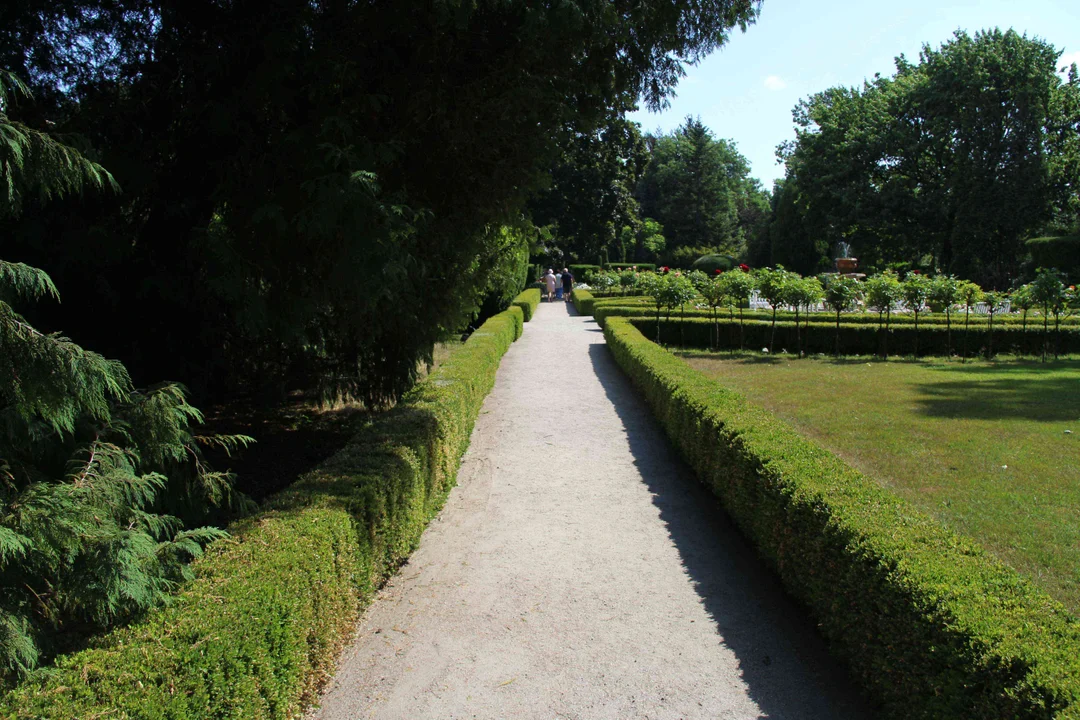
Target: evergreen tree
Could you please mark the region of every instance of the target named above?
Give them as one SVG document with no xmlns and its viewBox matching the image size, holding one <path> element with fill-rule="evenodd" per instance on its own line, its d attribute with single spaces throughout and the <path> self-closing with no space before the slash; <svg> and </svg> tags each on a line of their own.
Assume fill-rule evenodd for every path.
<svg viewBox="0 0 1080 720">
<path fill-rule="evenodd" d="M 186 561 L 202 552 L 203 545 L 225 533 L 210 526 L 187 530 L 165 505 L 190 513 L 211 505 L 243 510 L 249 502 L 233 490 L 231 474 L 212 471 L 203 460 L 199 444 L 216 444 L 229 449 L 252 441 L 244 436 L 197 436 L 191 427 L 203 420 L 198 410 L 187 403 L 183 387 L 170 383 L 136 391 L 123 364 L 86 350 L 61 335 L 38 332 L 15 308 L 15 303 L 59 296 L 48 274 L 29 266 L 0 260 L 0 677 L 27 672 L 64 645 L 59 641 L 120 622 L 163 601 L 174 587 L 190 575 Z M 109 174 L 71 147 L 9 118 L 13 91 L 26 94 L 26 87 L 10 75 L 1 76 L 0 173 L 9 188 L 0 212 L 16 216 L 31 193 L 41 198 L 114 185 Z"/>
</svg>

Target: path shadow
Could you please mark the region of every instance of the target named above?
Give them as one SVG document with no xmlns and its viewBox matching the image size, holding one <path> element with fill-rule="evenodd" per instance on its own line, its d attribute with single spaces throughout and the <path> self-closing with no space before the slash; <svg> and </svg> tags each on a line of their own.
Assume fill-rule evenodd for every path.
<svg viewBox="0 0 1080 720">
<path fill-rule="evenodd" d="M 594 344 L 589 351 L 594 371 L 624 426 L 633 458 L 675 545 L 695 589 L 728 648 L 736 655 L 750 696 L 763 711 L 759 718 L 824 718 L 842 720 L 876 716 L 853 685 L 841 664 L 830 656 L 812 618 L 800 604 L 786 594 L 778 578 L 761 560 L 752 545 L 743 537 L 715 496 L 697 481 L 692 470 L 681 460 L 649 409 L 614 360 L 605 344 Z M 797 665 L 773 662 L 793 651 Z M 798 684 L 794 676 L 805 673 L 813 687 Z"/>
</svg>

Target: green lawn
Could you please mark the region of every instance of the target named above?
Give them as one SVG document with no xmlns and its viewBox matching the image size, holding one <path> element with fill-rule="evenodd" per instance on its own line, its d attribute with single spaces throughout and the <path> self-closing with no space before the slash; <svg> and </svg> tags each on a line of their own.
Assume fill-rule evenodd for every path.
<svg viewBox="0 0 1080 720">
<path fill-rule="evenodd" d="M 973 537 L 1080 615 L 1080 360 L 1043 364 L 1025 361 L 961 363 L 767 358 L 696 352 L 681 353 L 692 366 L 776 413 L 837 455 L 962 533 Z"/>
</svg>

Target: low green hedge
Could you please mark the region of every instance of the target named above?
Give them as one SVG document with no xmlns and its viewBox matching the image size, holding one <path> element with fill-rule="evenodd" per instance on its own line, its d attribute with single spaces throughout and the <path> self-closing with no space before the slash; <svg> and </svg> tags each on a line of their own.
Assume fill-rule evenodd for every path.
<svg viewBox="0 0 1080 720">
<path fill-rule="evenodd" d="M 965 538 L 957 536 L 811 442 L 776 417 L 716 383 L 645 338 L 628 319 L 609 317 L 604 336 L 615 358 L 642 393 L 669 437 L 782 579 L 788 590 L 807 605 L 834 650 L 846 661 L 855 680 L 880 702 L 887 716 L 898 718 L 1080 718 L 1080 623 L 1057 602 Z"/>
<path fill-rule="evenodd" d="M 596 299 L 590 291 L 582 289 L 573 289 L 571 295 L 571 299 L 577 312 L 582 315 L 587 315 L 591 316 L 593 313 L 593 305 Z"/>
<path fill-rule="evenodd" d="M 541 292 L 539 288 L 529 288 L 520 293 L 514 300 L 512 305 L 520 308 L 523 314 L 523 321 L 526 322 L 530 321 L 541 301 Z"/>
<path fill-rule="evenodd" d="M 184 587 L 170 606 L 151 613 L 141 622 L 103 637 L 91 648 L 65 657 L 31 677 L 0 699 L 1 718 L 125 718 L 150 720 L 212 718 L 293 718 L 316 698 L 319 686 L 330 676 L 337 654 L 351 634 L 361 606 L 415 547 L 426 524 L 441 507 L 451 487 L 484 398 L 491 389 L 501 357 L 522 330 L 522 311 L 515 307 L 488 320 L 432 374 L 410 391 L 394 409 L 375 418 L 341 451 L 285 491 L 269 499 L 259 513 L 230 527 L 231 537 L 212 545 L 194 565 L 196 579 Z"/>
<path fill-rule="evenodd" d="M 912 325 L 893 326 L 887 333 L 874 326 L 858 324 L 841 325 L 839 353 L 843 355 L 870 355 L 879 354 L 910 355 L 914 353 L 916 333 Z M 968 355 L 985 354 L 991 337 L 984 327 L 966 332 L 961 328 L 952 330 L 950 343 L 949 334 L 943 326 L 920 326 L 918 333 L 919 356 L 942 356 L 948 354 L 950 347 L 953 354 L 962 354 L 966 348 Z M 773 350 L 795 352 L 800 341 L 804 352 L 833 354 L 836 346 L 836 327 L 827 323 L 810 323 L 809 328 L 801 322 L 798 332 L 794 323 L 777 321 Z M 662 316 L 660 323 L 660 343 L 695 348 L 713 348 L 713 322 L 703 318 L 687 318 L 684 322 L 674 315 L 669 321 Z M 725 318 L 718 321 L 719 341 L 715 346 L 720 349 L 739 348 L 741 331 L 743 348 L 755 350 L 769 347 L 772 333 L 771 324 L 763 321 L 746 321 L 740 331 L 740 322 Z M 1038 355 L 1042 353 L 1045 338 L 1041 331 L 995 326 L 993 333 L 993 352 Z M 1080 354 L 1080 331 L 1063 329 L 1057 333 L 1051 332 L 1048 353 Z M 627 318 L 650 339 L 656 340 L 658 326 L 655 317 L 639 311 Z M 601 326 L 611 322 L 616 316 L 608 313 Z M 597 314 L 603 317 L 605 313 L 598 309 Z"/>
</svg>

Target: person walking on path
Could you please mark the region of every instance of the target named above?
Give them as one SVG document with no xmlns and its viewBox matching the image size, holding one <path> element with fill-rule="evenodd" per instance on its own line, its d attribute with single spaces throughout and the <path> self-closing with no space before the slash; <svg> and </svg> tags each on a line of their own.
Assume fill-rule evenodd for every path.
<svg viewBox="0 0 1080 720">
<path fill-rule="evenodd" d="M 553 301 L 557 281 L 552 269 L 549 268 L 544 278 L 547 294 L 547 299 L 549 302 Z"/>
<path fill-rule="evenodd" d="M 564 268 L 562 274 L 563 298 L 565 302 L 570 302 L 572 290 L 573 290 L 573 276 L 567 268 Z"/>
</svg>

